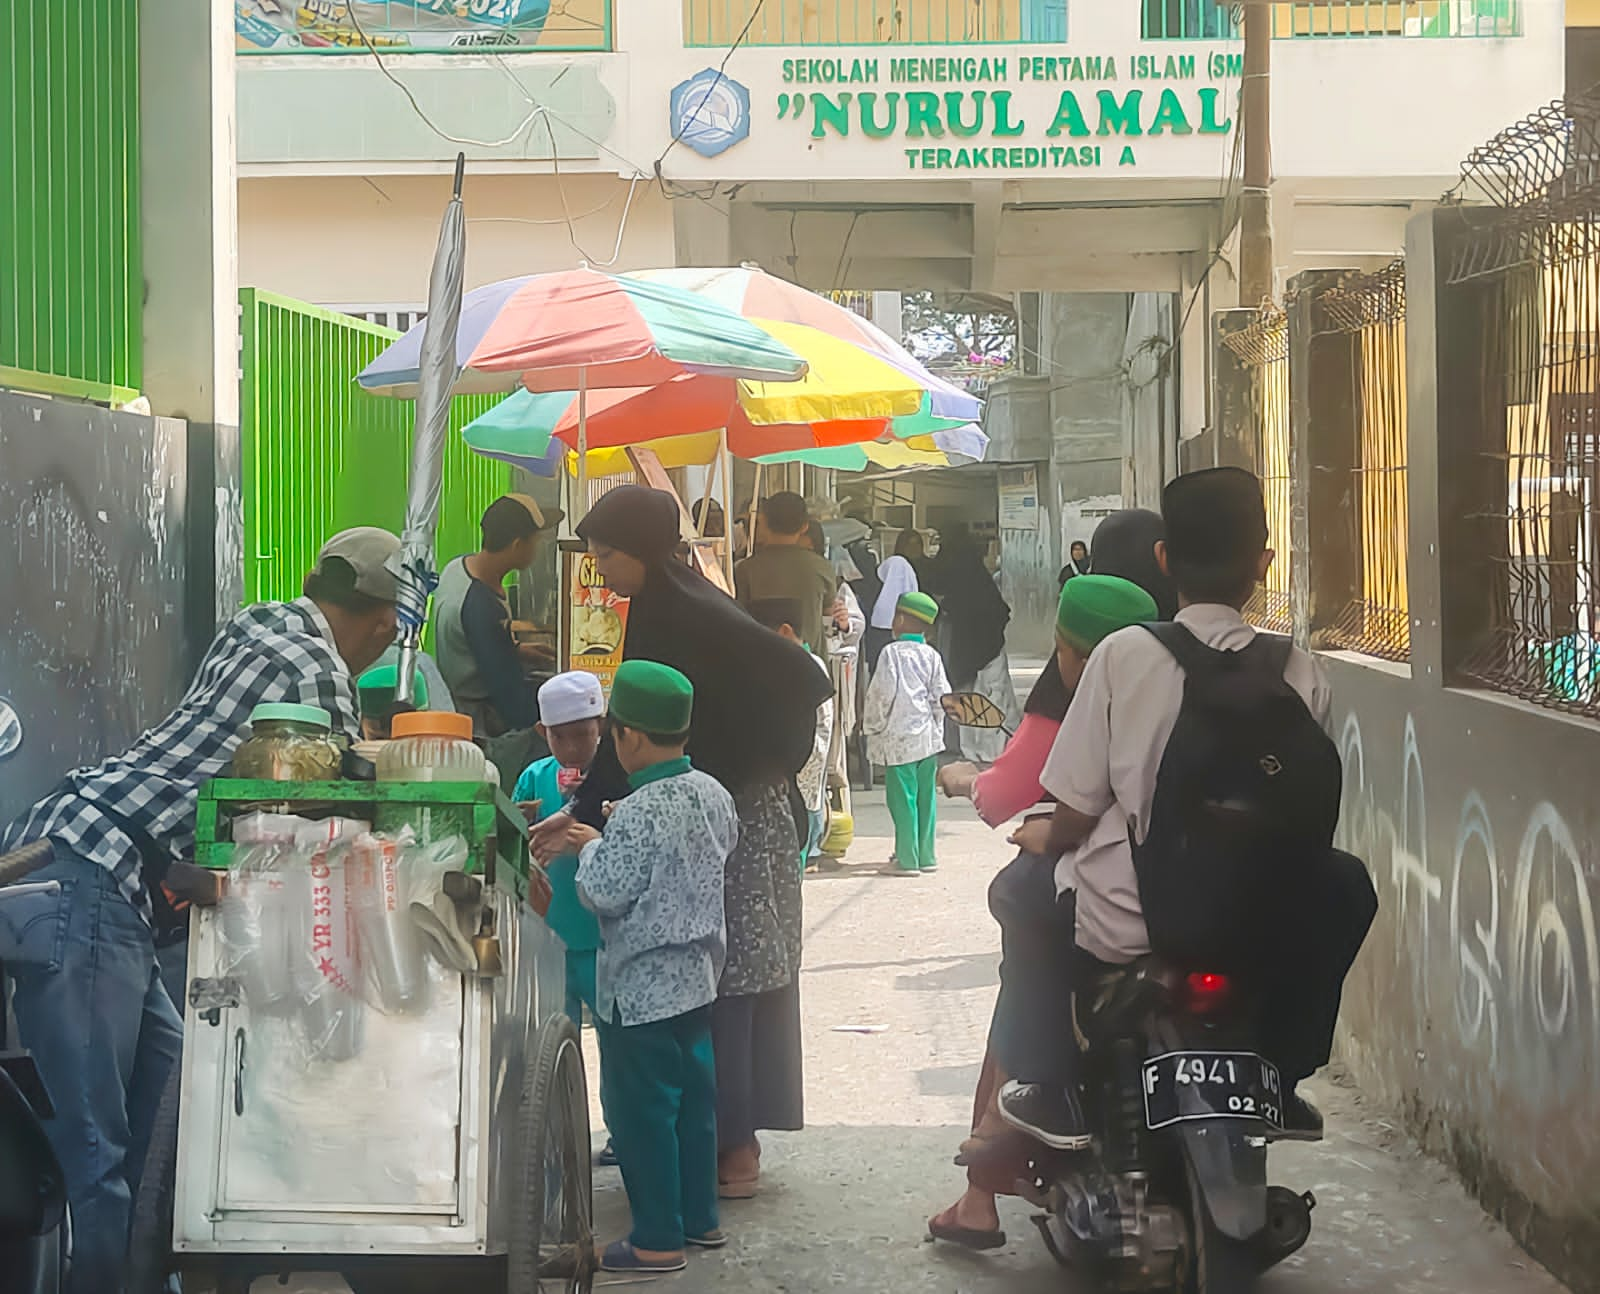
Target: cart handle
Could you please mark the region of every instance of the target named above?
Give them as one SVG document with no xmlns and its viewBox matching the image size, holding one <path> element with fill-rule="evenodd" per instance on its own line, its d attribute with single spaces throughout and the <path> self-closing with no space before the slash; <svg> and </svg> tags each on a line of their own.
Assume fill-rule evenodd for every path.
<svg viewBox="0 0 1600 1294">
<path fill-rule="evenodd" d="M 44 868 L 53 858 L 53 847 L 48 839 L 31 842 L 14 851 L 0 855 L 0 886 L 18 883 L 34 872 Z"/>
</svg>

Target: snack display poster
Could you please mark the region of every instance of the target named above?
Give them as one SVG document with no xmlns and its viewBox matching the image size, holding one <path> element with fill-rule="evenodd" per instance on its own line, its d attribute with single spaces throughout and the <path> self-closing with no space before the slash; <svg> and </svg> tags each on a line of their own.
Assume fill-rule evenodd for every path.
<svg viewBox="0 0 1600 1294">
<path fill-rule="evenodd" d="M 623 658 L 629 600 L 607 587 L 591 555 L 587 551 L 567 549 L 563 547 L 563 590 L 561 625 L 561 649 L 563 668 L 583 670 L 597 675 L 608 698 L 612 680 Z"/>
</svg>

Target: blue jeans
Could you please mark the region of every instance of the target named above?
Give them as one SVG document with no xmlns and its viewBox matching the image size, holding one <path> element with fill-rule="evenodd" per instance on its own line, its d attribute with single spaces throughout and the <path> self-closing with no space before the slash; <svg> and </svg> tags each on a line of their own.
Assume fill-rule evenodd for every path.
<svg viewBox="0 0 1600 1294">
<path fill-rule="evenodd" d="M 14 982 L 13 1005 L 20 1045 L 31 1051 L 56 1110 L 45 1127 L 65 1173 L 72 1212 L 74 1248 L 70 1294 L 117 1294 L 124 1271 L 131 1210 L 153 1123 L 169 1074 L 181 1055 L 182 1021 L 160 980 L 151 930 L 122 894 L 107 870 L 57 845 L 54 862 L 27 878 L 30 884 L 58 881 L 59 890 L 0 901 L 0 957 Z"/>
</svg>

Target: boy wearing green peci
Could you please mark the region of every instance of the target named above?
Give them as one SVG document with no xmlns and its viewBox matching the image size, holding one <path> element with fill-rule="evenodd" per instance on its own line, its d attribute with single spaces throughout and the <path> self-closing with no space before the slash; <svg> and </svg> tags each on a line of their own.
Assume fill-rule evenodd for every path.
<svg viewBox="0 0 1600 1294">
<path fill-rule="evenodd" d="M 632 789 L 609 813 L 603 834 L 574 824 L 567 839 L 580 852 L 576 883 L 581 899 L 598 917 L 603 942 L 598 958 L 596 1027 L 600 1044 L 602 1100 L 632 1211 L 631 1235 L 606 1247 L 601 1264 L 606 1271 L 661 1272 L 685 1268 L 685 1244 L 712 1249 L 727 1243 L 718 1223 L 716 1085 L 710 1014 L 726 955 L 723 891 L 725 863 L 737 840 L 738 818 L 732 797 L 714 778 L 693 768 L 684 752 L 693 709 L 693 687 L 683 673 L 654 661 L 624 661 L 613 681 L 609 715 L 617 756 Z"/>
<path fill-rule="evenodd" d="M 945 716 L 941 701 L 951 691 L 941 655 L 925 639 L 938 614 L 938 604 L 927 594 L 912 591 L 899 598 L 891 628 L 895 639 L 882 650 L 867 692 L 862 724 L 871 760 L 884 766 L 886 797 L 895 832 L 895 856 L 882 871 L 891 875 L 914 876 L 935 871 L 936 785 L 937 755 L 944 750 Z"/>
</svg>

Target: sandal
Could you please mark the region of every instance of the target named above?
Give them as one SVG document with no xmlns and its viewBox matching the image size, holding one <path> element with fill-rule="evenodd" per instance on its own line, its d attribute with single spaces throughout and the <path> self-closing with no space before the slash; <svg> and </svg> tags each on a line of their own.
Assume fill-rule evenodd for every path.
<svg viewBox="0 0 1600 1294">
<path fill-rule="evenodd" d="M 619 1240 L 607 1246 L 601 1254 L 600 1267 L 602 1271 L 618 1273 L 669 1273 L 680 1272 L 687 1269 L 686 1255 L 680 1254 L 675 1258 L 647 1260 L 639 1256 L 629 1241 Z"/>
<path fill-rule="evenodd" d="M 721 1249 L 726 1246 L 730 1240 L 727 1234 L 718 1229 L 699 1236 L 685 1235 L 685 1244 L 707 1250 Z"/>
<path fill-rule="evenodd" d="M 951 1243 L 973 1251 L 982 1252 L 1005 1247 L 1007 1240 L 1004 1230 L 979 1230 L 940 1222 L 937 1216 L 928 1221 L 928 1236 L 930 1240 Z"/>
<path fill-rule="evenodd" d="M 719 1198 L 727 1200 L 746 1200 L 754 1198 L 759 1192 L 759 1175 L 746 1178 L 719 1180 L 718 1188 Z"/>
</svg>

